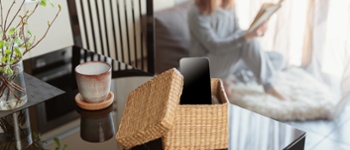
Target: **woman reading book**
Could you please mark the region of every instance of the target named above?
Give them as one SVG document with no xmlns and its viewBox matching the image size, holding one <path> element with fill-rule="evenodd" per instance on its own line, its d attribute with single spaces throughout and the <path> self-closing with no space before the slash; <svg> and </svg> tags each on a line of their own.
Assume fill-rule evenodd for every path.
<svg viewBox="0 0 350 150">
<path fill-rule="evenodd" d="M 245 64 L 253 73 L 258 83 L 263 85 L 265 92 L 281 100 L 285 99 L 275 88 L 273 85 L 272 80 L 276 71 L 276 67 L 272 64 L 271 57 L 280 57 L 273 60 L 283 60 L 282 55 L 274 53 L 268 53 L 263 50 L 256 39 L 258 37 L 263 36 L 267 28 L 265 23 L 263 24 L 253 31 L 249 32 L 240 29 L 238 24 L 234 6 L 234 0 L 195 0 L 194 5 L 189 11 L 188 15 L 188 19 L 191 36 L 191 45 L 190 56 L 197 57 L 208 57 L 210 61 L 210 67 L 211 77 L 219 78 L 224 80 L 227 95 L 231 94 L 227 86 L 226 79 L 230 74 L 232 69 L 239 60 L 243 60 Z M 282 64 L 283 61 L 279 63 Z"/>
</svg>

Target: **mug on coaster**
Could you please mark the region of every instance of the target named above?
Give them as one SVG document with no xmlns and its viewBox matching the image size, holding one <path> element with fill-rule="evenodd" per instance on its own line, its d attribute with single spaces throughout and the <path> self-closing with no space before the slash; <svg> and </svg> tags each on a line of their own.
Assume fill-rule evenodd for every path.
<svg viewBox="0 0 350 150">
<path fill-rule="evenodd" d="M 75 75 L 78 88 L 80 94 L 85 101 L 89 103 L 98 103 L 106 99 L 110 91 L 111 81 L 111 67 L 108 63 L 100 61 L 92 61 L 88 62 L 82 63 L 75 67 Z"/>
</svg>

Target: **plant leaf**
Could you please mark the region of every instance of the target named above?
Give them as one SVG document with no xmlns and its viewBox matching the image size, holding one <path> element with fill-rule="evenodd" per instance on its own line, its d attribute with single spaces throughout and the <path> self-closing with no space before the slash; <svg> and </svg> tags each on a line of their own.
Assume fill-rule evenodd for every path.
<svg viewBox="0 0 350 150">
<path fill-rule="evenodd" d="M 6 47 L 9 47 L 10 46 L 10 42 L 4 41 L 3 45 Z"/>
<path fill-rule="evenodd" d="M 15 28 L 11 28 L 8 33 L 9 36 L 12 36 L 13 34 L 17 29 Z"/>
<path fill-rule="evenodd" d="M 1 72 L 6 73 L 7 73 L 7 68 L 8 70 L 9 65 L 6 65 L 6 66 L 2 68 Z"/>
<path fill-rule="evenodd" d="M 60 147 L 60 141 L 57 137 L 53 139 L 56 145 L 56 149 L 60 149 L 61 145 Z"/>
<path fill-rule="evenodd" d="M 23 41 L 19 38 L 17 36 L 14 40 L 14 42 L 18 45 L 20 45 L 22 42 Z"/>
<path fill-rule="evenodd" d="M 50 4 L 53 8 L 55 6 L 53 2 L 50 0 L 49 1 Z"/>
<path fill-rule="evenodd" d="M 7 74 L 9 75 L 13 75 L 13 70 L 9 67 L 7 70 Z"/>
<path fill-rule="evenodd" d="M 30 36 L 31 37 L 32 37 L 32 33 L 29 29 L 27 32 Z"/>
<path fill-rule="evenodd" d="M 40 0 L 39 3 L 41 6 L 47 6 L 47 0 Z"/>
<path fill-rule="evenodd" d="M 7 59 L 7 57 L 2 57 L 1 60 L 2 63 L 5 63 Z"/>
<path fill-rule="evenodd" d="M 7 57 L 7 61 L 11 60 L 11 55 L 9 54 L 5 54 L 5 57 Z"/>
<path fill-rule="evenodd" d="M 14 47 L 14 50 L 15 54 L 21 58 L 23 57 L 22 52 L 18 47 Z"/>
<path fill-rule="evenodd" d="M 7 49 L 5 50 L 5 54 L 9 55 L 10 53 L 11 55 L 11 50 Z"/>
<path fill-rule="evenodd" d="M 30 49 L 30 48 L 32 45 L 33 44 L 29 42 L 24 45 L 25 47 L 24 48 Z"/>
<path fill-rule="evenodd" d="M 0 48 L 2 49 L 4 45 L 4 41 L 0 40 Z"/>
</svg>

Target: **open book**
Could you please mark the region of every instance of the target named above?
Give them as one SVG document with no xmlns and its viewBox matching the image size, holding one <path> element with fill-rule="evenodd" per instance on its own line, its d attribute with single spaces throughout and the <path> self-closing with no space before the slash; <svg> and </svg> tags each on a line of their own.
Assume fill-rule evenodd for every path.
<svg viewBox="0 0 350 150">
<path fill-rule="evenodd" d="M 248 30 L 248 32 L 251 32 L 258 28 L 260 25 L 266 21 L 280 8 L 283 1 L 284 0 L 281 0 L 277 3 L 264 3 L 261 7 L 259 11 L 255 17 L 253 22 L 251 24 Z"/>
</svg>

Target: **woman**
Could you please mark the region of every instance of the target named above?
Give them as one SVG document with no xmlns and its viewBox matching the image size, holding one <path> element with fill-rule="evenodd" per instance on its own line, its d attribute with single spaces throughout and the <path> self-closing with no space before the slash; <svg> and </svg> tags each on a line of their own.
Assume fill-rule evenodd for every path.
<svg viewBox="0 0 350 150">
<path fill-rule="evenodd" d="M 270 57 L 261 48 L 255 37 L 263 36 L 267 28 L 266 27 L 266 22 L 254 31 L 248 33 L 240 29 L 237 20 L 234 7 L 234 0 L 195 0 L 194 6 L 189 10 L 188 19 L 191 36 L 191 47 L 190 56 L 197 57 L 208 57 L 210 61 L 210 67 L 211 77 L 214 77 L 222 79 L 226 79 L 234 66 L 239 60 L 243 60 L 246 65 L 253 73 L 258 83 L 262 84 L 266 93 L 270 94 L 281 100 L 285 99 L 281 94 L 277 92 L 273 86 L 272 80 L 274 76 L 275 69 L 271 62 Z M 278 57 L 282 57 L 282 55 L 277 55 Z M 229 96 L 229 91 L 226 92 Z"/>
</svg>

